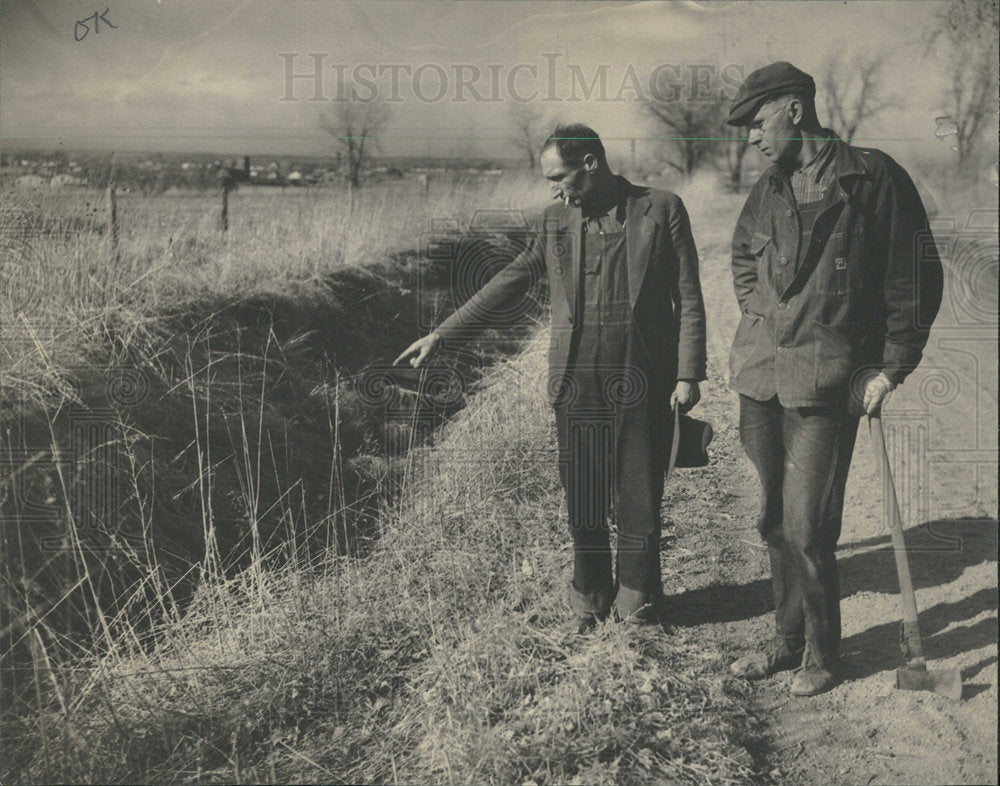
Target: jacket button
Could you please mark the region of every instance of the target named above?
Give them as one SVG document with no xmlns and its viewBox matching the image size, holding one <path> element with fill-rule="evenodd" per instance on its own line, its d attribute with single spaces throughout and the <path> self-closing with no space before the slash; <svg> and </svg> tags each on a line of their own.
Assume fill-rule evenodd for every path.
<svg viewBox="0 0 1000 786">
<path fill-rule="evenodd" d="M 785 310 L 787 306 L 787 302 L 780 302 L 777 307 L 780 310 Z"/>
<path fill-rule="evenodd" d="M 793 215 L 793 211 L 790 209 L 786 209 L 785 213 L 786 217 L 790 217 Z"/>
<path fill-rule="evenodd" d="M 780 265 L 786 265 L 788 261 L 787 257 L 785 256 L 781 256 L 778 261 Z"/>
<path fill-rule="evenodd" d="M 779 345 L 779 346 L 776 347 L 776 351 L 779 353 L 783 352 L 785 348 L 785 347 Z"/>
</svg>

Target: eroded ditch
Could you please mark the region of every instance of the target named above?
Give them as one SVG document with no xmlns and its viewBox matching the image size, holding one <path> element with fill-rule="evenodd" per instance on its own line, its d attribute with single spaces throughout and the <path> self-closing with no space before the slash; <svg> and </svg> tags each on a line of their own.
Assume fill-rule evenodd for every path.
<svg viewBox="0 0 1000 786">
<path fill-rule="evenodd" d="M 493 232 L 444 238 L 439 248 L 423 249 L 378 265 L 341 269 L 317 284 L 297 285 L 292 293 L 261 295 L 234 302 L 200 301 L 157 317 L 155 352 L 120 351 L 112 335 L 103 353 L 109 360 L 68 371 L 74 395 L 54 410 L 13 406 L 5 413 L 1 436 L 6 478 L 1 490 L 3 596 L 0 602 L 4 714 L 38 710 L 39 661 L 90 653 L 125 633 L 143 638 L 166 617 L 181 613 L 202 580 L 233 575 L 250 565 L 315 565 L 331 552 L 361 556 L 377 535 L 377 520 L 398 491 L 399 469 L 409 448 L 433 438 L 435 428 L 464 406 L 465 396 L 491 362 L 517 349 L 527 330 L 484 333 L 482 341 L 444 355 L 423 373 L 390 367 L 393 357 L 524 248 L 523 232 Z"/>
</svg>

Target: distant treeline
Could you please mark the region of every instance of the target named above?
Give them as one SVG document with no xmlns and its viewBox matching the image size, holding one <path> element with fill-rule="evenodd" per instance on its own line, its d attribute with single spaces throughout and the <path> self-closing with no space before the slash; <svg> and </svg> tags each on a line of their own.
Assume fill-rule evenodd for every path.
<svg viewBox="0 0 1000 786">
<path fill-rule="evenodd" d="M 105 188 L 113 182 L 118 189 L 148 194 L 159 194 L 171 189 L 217 189 L 226 182 L 281 186 L 302 186 L 339 183 L 343 178 L 340 157 L 292 156 L 218 156 L 209 154 L 153 153 L 136 153 L 112 156 L 106 153 L 33 152 L 0 152 L 0 181 L 14 184 L 20 179 L 39 179 L 39 184 L 50 184 L 56 177 L 59 187 L 80 187 Z M 369 175 L 378 179 L 402 177 L 408 171 L 442 172 L 452 170 L 493 170 L 503 165 L 499 162 L 483 159 L 391 157 L 371 161 Z"/>
</svg>

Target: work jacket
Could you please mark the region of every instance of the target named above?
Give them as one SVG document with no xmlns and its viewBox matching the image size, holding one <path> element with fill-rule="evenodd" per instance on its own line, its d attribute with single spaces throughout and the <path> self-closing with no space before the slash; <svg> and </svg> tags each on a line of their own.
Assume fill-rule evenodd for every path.
<svg viewBox="0 0 1000 786">
<path fill-rule="evenodd" d="M 706 367 L 705 313 L 699 278 L 697 254 L 686 210 L 676 193 L 631 184 L 618 178 L 626 196 L 625 225 L 629 298 L 637 337 L 648 358 L 652 376 L 650 394 L 669 395 L 677 379 L 704 380 Z M 467 339 L 478 329 L 518 315 L 528 293 L 547 281 L 551 305 L 551 335 L 548 390 L 550 401 L 555 404 L 567 384 L 566 373 L 572 358 L 575 330 L 579 326 L 578 295 L 583 247 L 582 211 L 559 203 L 548 206 L 526 250 L 503 269 L 435 330 L 446 341 Z"/>
<path fill-rule="evenodd" d="M 732 268 L 735 292 L 742 313 L 730 354 L 730 386 L 740 393 L 762 401 L 776 395 L 784 407 L 822 406 L 845 401 L 852 382 L 857 383 L 869 369 L 882 370 L 896 384 L 918 365 L 942 296 L 942 267 L 923 205 L 909 175 L 891 158 L 879 150 L 855 148 L 837 139 L 832 156 L 833 178 L 815 222 L 808 248 L 800 248 L 799 215 L 787 176 L 776 166 L 769 167 L 754 186 L 739 217 L 733 239 Z"/>
</svg>

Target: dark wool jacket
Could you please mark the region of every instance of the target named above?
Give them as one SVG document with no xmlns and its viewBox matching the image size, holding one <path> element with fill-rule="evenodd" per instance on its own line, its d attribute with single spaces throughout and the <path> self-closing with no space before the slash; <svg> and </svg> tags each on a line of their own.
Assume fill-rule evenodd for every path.
<svg viewBox="0 0 1000 786">
<path fill-rule="evenodd" d="M 627 194 L 625 227 L 630 301 L 637 335 L 651 362 L 654 396 L 669 395 L 677 379 L 702 380 L 706 379 L 706 340 L 705 315 L 698 270 L 698 259 L 688 217 L 680 197 L 670 192 L 634 185 L 619 177 Z M 571 359 L 572 338 L 577 320 L 578 287 L 583 241 L 581 210 L 558 204 L 550 205 L 528 247 L 435 330 L 446 342 L 469 338 L 478 328 L 518 316 L 529 292 L 547 280 L 551 302 L 551 328 L 549 396 L 554 403 L 563 387 L 566 371 Z"/>
<path fill-rule="evenodd" d="M 923 205 L 911 178 L 894 160 L 881 151 L 855 148 L 837 139 L 832 161 L 834 180 L 815 223 L 809 249 L 799 249 L 799 220 L 789 181 L 776 165 L 765 171 L 749 195 L 734 233 L 732 263 L 735 292 L 743 315 L 734 337 L 730 358 L 731 388 L 752 398 L 765 399 L 776 394 L 784 407 L 818 406 L 843 401 L 862 368 L 882 369 L 893 382 L 899 383 L 917 366 L 942 299 L 943 270 Z M 783 289 L 777 271 L 801 259 L 802 265 Z"/>
</svg>

